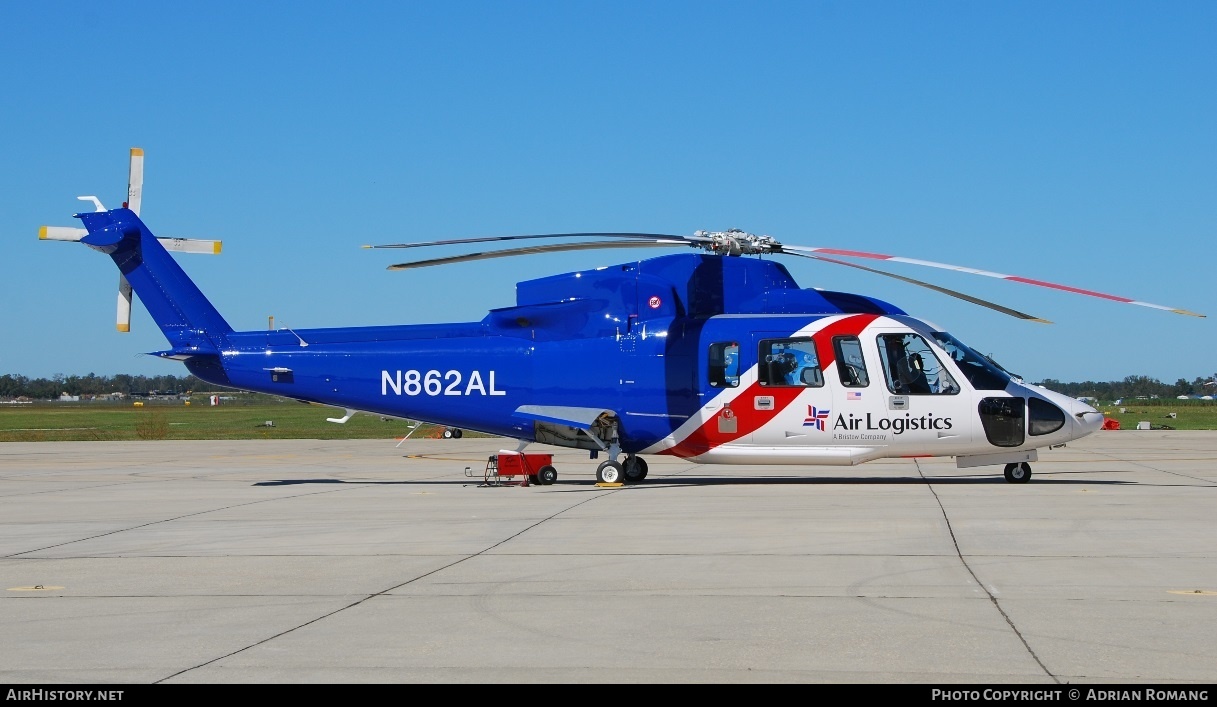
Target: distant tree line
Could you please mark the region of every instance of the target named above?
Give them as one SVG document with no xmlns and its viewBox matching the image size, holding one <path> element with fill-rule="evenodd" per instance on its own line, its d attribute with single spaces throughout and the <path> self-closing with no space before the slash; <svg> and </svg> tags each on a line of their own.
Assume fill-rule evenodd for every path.
<svg viewBox="0 0 1217 707">
<path fill-rule="evenodd" d="M 217 388 L 191 375 L 185 376 L 162 375 L 158 376 L 129 375 L 99 376 L 92 373 L 85 376 L 65 376 L 59 373 L 49 379 L 42 378 L 34 379 L 19 375 L 7 374 L 0 376 L 0 400 L 24 397 L 44 400 L 55 399 L 65 393 L 72 396 L 94 396 L 121 393 L 126 395 L 183 394 L 189 391 L 211 390 Z M 1190 382 L 1181 378 L 1171 385 L 1146 376 L 1133 375 L 1120 381 L 1104 382 L 1085 381 L 1067 383 L 1047 378 L 1038 385 L 1074 397 L 1093 397 L 1100 400 L 1145 397 L 1176 397 L 1182 395 L 1217 394 L 1216 386 L 1208 384 L 1213 380 L 1199 377 Z"/>
<path fill-rule="evenodd" d="M 1217 395 L 1214 385 L 1210 384 L 1214 379 L 1198 377 L 1191 381 L 1181 378 L 1171 385 L 1150 377 L 1133 375 L 1127 377 L 1121 381 L 1105 382 L 1097 382 L 1091 381 L 1066 383 L 1052 379 L 1046 379 L 1038 384 L 1044 387 L 1074 397 L 1091 397 L 1101 400 L 1129 399 L 1143 397 L 1176 398 L 1182 395 Z"/>
<path fill-rule="evenodd" d="M 32 379 L 25 376 L 10 374 L 0 375 L 0 399 L 6 399 L 24 397 L 32 399 L 56 399 L 65 393 L 71 396 L 96 396 L 120 393 L 129 396 L 160 394 L 178 395 L 191 391 L 211 390 L 217 387 L 202 381 L 193 375 L 183 376 L 164 375 L 156 376 L 132 375 L 99 376 L 93 373 L 84 376 L 55 374 L 51 379 L 42 378 Z"/>
</svg>

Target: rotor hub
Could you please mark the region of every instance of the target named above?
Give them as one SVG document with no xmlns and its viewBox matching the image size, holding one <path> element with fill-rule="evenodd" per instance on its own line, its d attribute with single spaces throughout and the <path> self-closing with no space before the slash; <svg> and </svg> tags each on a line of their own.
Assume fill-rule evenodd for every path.
<svg viewBox="0 0 1217 707">
<path fill-rule="evenodd" d="M 728 229 L 727 231 L 715 232 L 700 230 L 694 233 L 695 238 L 702 239 L 700 247 L 709 252 L 721 255 L 736 256 L 780 252 L 780 245 L 772 236 L 752 234 L 739 229 Z"/>
</svg>

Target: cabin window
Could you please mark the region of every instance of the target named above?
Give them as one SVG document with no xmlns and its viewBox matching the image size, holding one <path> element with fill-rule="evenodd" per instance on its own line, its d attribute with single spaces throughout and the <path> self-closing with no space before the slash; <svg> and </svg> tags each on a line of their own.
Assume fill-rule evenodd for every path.
<svg viewBox="0 0 1217 707">
<path fill-rule="evenodd" d="M 809 337 L 795 339 L 776 339 L 762 340 L 759 345 L 758 368 L 758 376 L 762 386 L 823 387 L 824 381 L 814 342 Z"/>
<path fill-rule="evenodd" d="M 739 344 L 735 342 L 712 343 L 709 352 L 709 362 L 708 369 L 710 386 L 720 388 L 734 388 L 739 386 Z"/>
<path fill-rule="evenodd" d="M 867 387 L 870 382 L 862 352 L 862 346 L 857 336 L 839 336 L 833 338 L 833 344 L 837 359 L 837 369 L 842 384 L 847 387 Z"/>
<path fill-rule="evenodd" d="M 896 395 L 917 395 L 958 394 L 960 388 L 923 337 L 912 333 L 902 334 L 880 334 L 878 340 L 880 357 L 888 389 Z"/>
</svg>

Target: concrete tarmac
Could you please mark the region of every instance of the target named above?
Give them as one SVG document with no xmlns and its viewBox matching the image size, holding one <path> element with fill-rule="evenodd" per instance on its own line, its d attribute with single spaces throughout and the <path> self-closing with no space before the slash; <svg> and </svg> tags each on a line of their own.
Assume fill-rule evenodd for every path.
<svg viewBox="0 0 1217 707">
<path fill-rule="evenodd" d="M 486 457 L 515 444 L 499 439 L 326 441 L 0 443 L 0 684 L 592 683 L 1141 684 L 1213 684 L 1217 676 L 1217 432 L 1107 430 L 1041 455 L 1029 484 L 1007 484 L 998 466 L 958 470 L 951 459 L 904 459 L 852 467 L 708 466 L 653 456 L 645 483 L 612 488 L 597 486 L 588 453 L 533 446 L 528 451 L 553 453 L 559 479 L 551 486 L 484 486 Z"/>
</svg>

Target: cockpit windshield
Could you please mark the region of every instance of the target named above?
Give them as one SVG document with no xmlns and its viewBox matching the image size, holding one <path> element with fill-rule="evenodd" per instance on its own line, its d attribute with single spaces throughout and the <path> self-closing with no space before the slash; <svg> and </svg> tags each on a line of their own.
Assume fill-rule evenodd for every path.
<svg viewBox="0 0 1217 707">
<path fill-rule="evenodd" d="M 975 390 L 1004 390 L 1010 381 L 1011 375 L 986 357 L 974 351 L 946 332 L 932 332 L 934 337 L 955 362 Z"/>
</svg>

